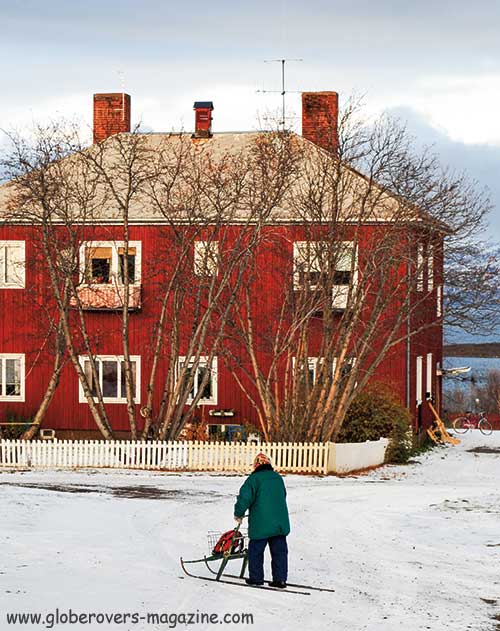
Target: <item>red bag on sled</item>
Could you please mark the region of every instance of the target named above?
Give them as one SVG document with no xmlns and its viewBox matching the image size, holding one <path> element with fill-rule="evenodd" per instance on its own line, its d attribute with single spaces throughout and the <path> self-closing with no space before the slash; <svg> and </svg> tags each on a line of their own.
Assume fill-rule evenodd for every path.
<svg viewBox="0 0 500 631">
<path fill-rule="evenodd" d="M 243 550 L 244 538 L 240 532 L 233 529 L 222 534 L 214 547 L 212 552 L 214 555 L 227 553 L 228 552 L 231 554 L 240 552 Z"/>
</svg>

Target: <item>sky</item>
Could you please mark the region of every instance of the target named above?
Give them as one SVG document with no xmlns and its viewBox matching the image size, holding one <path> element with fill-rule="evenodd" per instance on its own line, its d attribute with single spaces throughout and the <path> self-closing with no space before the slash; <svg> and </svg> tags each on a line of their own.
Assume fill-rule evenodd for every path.
<svg viewBox="0 0 500 631">
<path fill-rule="evenodd" d="M 92 93 L 127 91 L 132 97 L 132 121 L 151 131 L 192 129 L 194 100 L 214 100 L 214 131 L 258 129 L 260 120 L 279 106 L 279 96 L 258 90 L 280 90 L 280 64 L 265 61 L 279 58 L 302 59 L 287 64 L 288 111 L 291 125 L 300 131 L 300 90 L 336 90 L 342 100 L 354 93 L 362 96 L 368 112 L 375 114 L 385 111 L 398 115 L 421 142 L 433 145 L 445 164 L 467 172 L 490 190 L 494 207 L 488 235 L 500 241 L 500 118 L 497 107 L 500 102 L 500 1 L 478 0 L 474 3 L 462 0 L 421 0 L 417 2 L 359 0 L 354 4 L 333 0 L 254 0 L 250 3 L 236 0 L 173 2 L 162 0 L 72 0 L 0 0 L 2 35 L 0 45 L 3 97 L 0 101 L 0 129 L 20 128 L 51 117 L 77 118 L 90 130 L 92 122 Z"/>
</svg>

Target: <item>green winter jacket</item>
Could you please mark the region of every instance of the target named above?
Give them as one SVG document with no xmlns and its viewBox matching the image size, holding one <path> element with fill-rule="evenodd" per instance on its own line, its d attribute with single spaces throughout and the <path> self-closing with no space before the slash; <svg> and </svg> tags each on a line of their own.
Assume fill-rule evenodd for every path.
<svg viewBox="0 0 500 631">
<path fill-rule="evenodd" d="M 286 498 L 286 490 L 282 477 L 272 469 L 271 465 L 263 465 L 250 475 L 240 489 L 234 510 L 235 517 L 242 517 L 249 509 L 249 519 L 248 534 L 250 539 L 262 539 L 279 535 L 289 535 L 290 527 Z"/>
</svg>

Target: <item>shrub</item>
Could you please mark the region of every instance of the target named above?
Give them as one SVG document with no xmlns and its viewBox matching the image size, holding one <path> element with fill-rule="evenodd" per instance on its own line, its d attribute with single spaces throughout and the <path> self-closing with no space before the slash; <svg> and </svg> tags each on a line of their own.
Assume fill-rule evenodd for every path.
<svg viewBox="0 0 500 631">
<path fill-rule="evenodd" d="M 409 411 L 398 402 L 394 395 L 386 386 L 379 384 L 373 384 L 355 398 L 348 410 L 344 422 L 337 438 L 337 442 L 364 442 L 368 440 L 377 440 L 385 436 L 390 440 L 386 454 L 386 462 L 403 463 L 409 459 L 412 447 L 411 424 L 411 417 Z"/>
<path fill-rule="evenodd" d="M 30 426 L 32 422 L 32 418 L 26 418 L 23 416 L 7 410 L 4 420 L 5 423 L 16 423 L 16 425 L 0 425 L 0 437 L 6 439 L 18 439 Z"/>
</svg>

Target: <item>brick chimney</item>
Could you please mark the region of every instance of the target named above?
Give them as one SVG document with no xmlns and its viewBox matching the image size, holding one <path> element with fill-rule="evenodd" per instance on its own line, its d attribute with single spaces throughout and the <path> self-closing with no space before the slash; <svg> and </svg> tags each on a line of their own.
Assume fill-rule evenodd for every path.
<svg viewBox="0 0 500 631">
<path fill-rule="evenodd" d="M 338 93 L 331 91 L 323 92 L 306 92 L 302 93 L 302 136 L 313 142 L 324 149 L 333 153 L 337 153 L 339 144 L 338 137 Z"/>
<path fill-rule="evenodd" d="M 194 103 L 195 117 L 195 131 L 193 135 L 194 138 L 210 138 L 212 135 L 211 127 L 212 121 L 213 102 L 209 101 L 198 101 Z"/>
<path fill-rule="evenodd" d="M 131 100 L 130 95 L 123 93 L 108 93 L 104 94 L 94 94 L 93 111 L 94 122 L 93 133 L 94 143 L 98 143 L 115 134 L 122 132 L 130 132 L 131 124 Z"/>
</svg>

